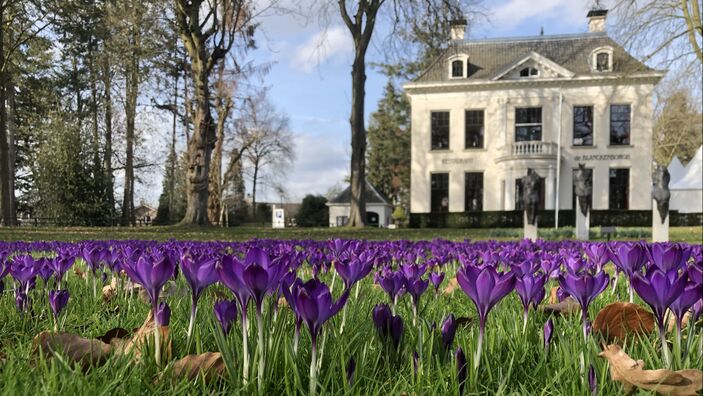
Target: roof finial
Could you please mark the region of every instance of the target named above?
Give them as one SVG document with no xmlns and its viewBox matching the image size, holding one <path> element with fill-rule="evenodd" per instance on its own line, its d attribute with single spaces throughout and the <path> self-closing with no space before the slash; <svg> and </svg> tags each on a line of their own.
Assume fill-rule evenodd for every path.
<svg viewBox="0 0 704 396">
<path fill-rule="evenodd" d="M 541 26 L 540 31 L 540 36 L 543 36 L 544 34 L 544 30 L 543 26 Z"/>
</svg>

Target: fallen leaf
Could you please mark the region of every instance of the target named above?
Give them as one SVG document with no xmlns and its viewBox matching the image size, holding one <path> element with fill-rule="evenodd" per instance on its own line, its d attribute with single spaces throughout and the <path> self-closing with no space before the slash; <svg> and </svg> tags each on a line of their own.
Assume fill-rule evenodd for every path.
<svg viewBox="0 0 704 396">
<path fill-rule="evenodd" d="M 636 304 L 623 302 L 615 302 L 604 307 L 596 316 L 592 324 L 592 332 L 600 334 L 608 343 L 617 340 L 624 341 L 627 335 L 637 333 L 651 333 L 655 327 L 654 317 L 650 311 Z"/>
<path fill-rule="evenodd" d="M 667 324 L 667 332 L 671 332 L 676 329 L 676 324 L 677 320 L 675 315 L 668 308 L 666 315 L 668 319 Z M 683 317 L 681 324 L 681 328 L 684 329 L 687 325 L 692 316 L 691 311 L 687 311 Z"/>
<path fill-rule="evenodd" d="M 559 287 L 557 286 L 553 286 L 550 291 L 549 304 L 557 304 L 561 301 L 559 301 L 558 293 Z"/>
<path fill-rule="evenodd" d="M 47 331 L 43 331 L 34 337 L 32 344 L 32 355 L 39 355 L 40 353 L 47 358 L 52 357 L 57 353 L 65 357 L 69 362 L 80 364 L 83 370 L 87 370 L 90 366 L 97 366 L 103 364 L 107 359 L 111 352 L 111 346 L 97 339 L 90 339 L 78 336 L 73 334 L 60 332 L 56 333 Z"/>
<path fill-rule="evenodd" d="M 215 300 L 225 300 L 229 299 L 228 295 L 225 293 L 219 290 L 214 290 L 213 293 L 214 298 L 215 296 Z"/>
<path fill-rule="evenodd" d="M 459 286 L 456 277 L 450 279 L 449 283 L 443 291 L 443 294 L 452 294 L 456 288 L 457 289 Z"/>
<path fill-rule="evenodd" d="M 629 393 L 638 388 L 656 392 L 662 395 L 678 396 L 697 395 L 701 391 L 703 378 L 701 370 L 691 369 L 675 371 L 666 369 L 644 370 L 644 363 L 641 359 L 637 361 L 630 358 L 618 345 L 608 345 L 598 356 L 608 360 L 612 380 L 620 382 L 623 386 L 625 392 Z"/>
<path fill-rule="evenodd" d="M 457 317 L 456 320 L 456 324 L 457 326 L 468 327 L 472 322 L 472 318 L 468 317 Z"/>
<path fill-rule="evenodd" d="M 117 278 L 113 277 L 110 283 L 102 288 L 102 298 L 104 302 L 107 302 L 111 300 L 116 296 L 117 292 Z"/>
<path fill-rule="evenodd" d="M 578 312 L 580 312 L 581 308 L 579 304 L 575 299 L 570 296 L 565 299 L 561 302 L 553 304 L 548 304 L 541 307 L 542 311 L 549 314 L 568 314 Z"/>
<path fill-rule="evenodd" d="M 73 266 L 74 272 L 79 278 L 83 279 L 87 279 L 87 273 L 82 271 L 78 266 Z"/>
<path fill-rule="evenodd" d="M 130 339 L 112 338 L 110 344 L 116 353 L 125 354 L 133 354 L 136 361 L 140 361 L 144 350 L 149 343 L 154 341 L 154 331 L 156 324 L 151 310 L 149 310 L 147 317 L 142 326 L 135 331 Z M 162 359 L 166 361 L 170 360 L 172 355 L 172 345 L 169 336 L 169 326 L 160 326 L 160 342 L 162 346 Z"/>
<path fill-rule="evenodd" d="M 111 340 L 116 338 L 121 339 L 127 338 L 131 334 L 135 331 L 132 331 L 121 328 L 117 327 L 119 328 L 114 328 L 109 330 L 103 335 L 95 338 L 107 344 L 110 344 Z"/>
<path fill-rule="evenodd" d="M 207 352 L 199 355 L 188 355 L 175 362 L 173 368 L 173 375 L 177 377 L 185 377 L 189 379 L 193 379 L 202 374 L 207 382 L 223 376 L 226 372 L 226 367 L 223 358 L 219 352 Z"/>
<path fill-rule="evenodd" d="M 280 297 L 277 302 L 279 307 L 283 307 L 288 306 L 288 303 L 285 297 Z"/>
</svg>

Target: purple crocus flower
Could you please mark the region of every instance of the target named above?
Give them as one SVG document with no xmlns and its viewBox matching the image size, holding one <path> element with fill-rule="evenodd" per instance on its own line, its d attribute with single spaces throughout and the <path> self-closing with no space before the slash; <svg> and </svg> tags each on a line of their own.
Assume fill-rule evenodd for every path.
<svg viewBox="0 0 704 396">
<path fill-rule="evenodd" d="M 549 349 L 553 335 L 554 330 L 554 326 L 552 318 L 549 318 L 544 325 L 543 330 L 544 350 L 547 352 Z"/>
<path fill-rule="evenodd" d="M 67 305 L 69 298 L 69 294 L 68 290 L 49 290 L 49 302 L 54 318 L 58 319 L 58 317 L 62 309 Z"/>
<path fill-rule="evenodd" d="M 397 299 L 402 289 L 403 285 L 403 274 L 396 272 L 389 272 L 386 274 L 382 274 L 378 276 L 378 282 L 382 289 L 386 292 L 390 299 L 392 304 L 392 312 L 396 313 L 395 312 L 395 308 L 397 301 Z"/>
<path fill-rule="evenodd" d="M 515 289 L 520 299 L 523 306 L 523 332 L 525 332 L 528 320 L 529 308 L 532 304 L 535 309 L 538 306 L 545 296 L 545 289 L 544 287 L 547 280 L 547 276 L 543 274 L 542 275 L 530 274 L 526 274 L 516 279 Z"/>
<path fill-rule="evenodd" d="M 169 306 L 166 302 L 160 302 L 156 312 L 155 318 L 158 326 L 169 326 L 171 313 L 171 310 Z"/>
<path fill-rule="evenodd" d="M 218 273 L 215 269 L 216 259 L 205 257 L 188 253 L 181 256 L 180 263 L 181 271 L 184 277 L 191 288 L 192 296 L 190 318 L 187 333 L 187 341 L 191 337 L 194 327 L 197 311 L 197 302 L 202 292 L 209 286 L 218 280 Z"/>
<path fill-rule="evenodd" d="M 594 367 L 591 363 L 588 372 L 588 382 L 591 396 L 597 396 L 598 394 L 598 386 L 597 379 Z"/>
<path fill-rule="evenodd" d="M 702 287 L 691 282 L 688 286 L 686 286 L 682 294 L 677 297 L 672 303 L 669 308 L 675 314 L 676 322 L 677 336 L 680 338 L 682 321 L 687 311 L 689 311 L 696 303 L 702 299 Z"/>
<path fill-rule="evenodd" d="M 665 336 L 666 329 L 665 317 L 666 311 L 672 304 L 685 290 L 687 283 L 687 275 L 683 275 L 678 277 L 672 276 L 662 272 L 658 267 L 652 266 L 647 272 L 645 276 L 637 272 L 632 279 L 633 287 L 638 294 L 652 309 L 657 324 L 659 329 L 662 346 L 663 360 L 667 367 L 670 364 L 669 348 Z"/>
<path fill-rule="evenodd" d="M 321 330 L 324 323 L 340 311 L 346 302 L 350 291 L 346 289 L 338 300 L 334 301 L 327 285 L 314 278 L 305 283 L 294 292 L 297 293 L 296 300 L 296 306 L 292 308 L 297 310 L 310 332 L 312 343 L 310 372 L 309 393 L 315 396 L 317 385 L 317 337 Z M 264 374 L 260 371 L 260 376 Z"/>
<path fill-rule="evenodd" d="M 226 300 L 222 300 L 214 303 L 214 313 L 217 319 L 221 326 L 222 330 L 224 334 L 228 334 L 230 329 L 236 318 L 238 313 L 237 310 L 237 303 L 234 301 Z"/>
<path fill-rule="evenodd" d="M 612 244 L 610 254 L 612 261 L 621 272 L 625 273 L 629 281 L 629 301 L 633 303 L 633 288 L 631 279 L 634 274 L 640 272 L 647 261 L 646 249 L 641 242 L 617 242 L 619 243 Z"/>
<path fill-rule="evenodd" d="M 561 288 L 572 296 L 580 305 L 582 311 L 583 327 L 583 331 L 584 341 L 587 337 L 588 305 L 607 287 L 609 280 L 608 276 L 605 272 L 601 271 L 594 275 L 584 272 L 578 275 L 567 273 L 569 274 L 559 276 L 559 283 Z"/>
<path fill-rule="evenodd" d="M 457 375 L 459 392 L 459 396 L 463 395 L 464 388 L 467 376 L 467 363 L 465 355 L 461 347 L 458 347 L 455 353 L 455 355 L 457 366 Z"/>
<path fill-rule="evenodd" d="M 367 276 L 373 268 L 373 257 L 366 251 L 350 260 L 337 260 L 334 265 L 337 273 L 345 283 L 345 287 L 349 289 L 357 282 Z"/>
<path fill-rule="evenodd" d="M 436 294 L 437 295 L 439 291 L 439 287 L 440 287 L 445 277 L 445 273 L 443 272 L 431 272 L 429 275 L 429 279 L 435 290 Z"/>
<path fill-rule="evenodd" d="M 356 369 L 356 363 L 353 357 L 350 357 L 350 358 L 347 363 L 346 368 L 346 375 L 348 386 L 352 386 L 354 382 L 354 378 Z"/>
<path fill-rule="evenodd" d="M 477 369 L 481 357 L 482 345 L 486 322 L 489 313 L 493 306 L 506 296 L 514 289 L 516 282 L 514 274 L 510 273 L 498 273 L 492 266 L 486 266 L 479 268 L 470 265 L 466 265 L 457 271 L 457 279 L 458 283 L 462 289 L 473 302 L 478 312 L 479 320 L 479 334 L 478 345 L 474 364 Z"/>
<path fill-rule="evenodd" d="M 123 268 L 133 282 L 140 284 L 145 289 L 151 300 L 152 306 L 152 312 L 155 318 L 157 314 L 159 295 L 162 288 L 174 274 L 176 265 L 169 255 L 156 253 L 152 255 L 142 255 L 137 261 L 136 266 L 124 265 Z M 157 365 L 160 365 L 161 357 L 160 330 L 158 326 L 155 326 L 155 357 Z"/>
<path fill-rule="evenodd" d="M 684 253 L 682 247 L 676 243 L 652 243 L 645 251 L 648 259 L 651 263 L 659 268 L 662 272 L 667 274 L 672 271 L 677 271 L 684 262 L 683 257 Z"/>
<path fill-rule="evenodd" d="M 407 293 L 411 295 L 412 301 L 413 321 L 413 325 L 416 326 L 417 322 L 417 309 L 419 302 L 420 298 L 425 291 L 429 285 L 429 279 L 413 278 L 404 277 L 404 286 Z M 415 274 L 410 275 L 415 277 Z"/>
<path fill-rule="evenodd" d="M 37 267 L 34 258 L 30 255 L 18 255 L 13 257 L 13 261 L 9 271 L 11 275 L 20 285 L 20 289 L 25 293 L 29 291 L 32 279 L 34 279 L 37 274 Z"/>
<path fill-rule="evenodd" d="M 372 314 L 372 318 L 378 333 L 382 341 L 391 340 L 394 350 L 398 350 L 403 334 L 404 326 L 402 318 L 398 315 L 394 315 L 387 304 L 377 304 L 373 309 Z"/>
<path fill-rule="evenodd" d="M 595 266 L 597 272 L 602 269 L 603 265 L 607 264 L 610 260 L 610 256 L 608 246 L 606 243 L 586 243 L 583 245 L 584 251 L 590 263 Z"/>
<path fill-rule="evenodd" d="M 49 260 L 48 265 L 53 271 L 56 277 L 57 283 L 57 287 L 60 289 L 62 280 L 64 275 L 68 270 L 73 265 L 75 261 L 75 257 L 71 256 L 62 256 L 60 255 Z"/>
<path fill-rule="evenodd" d="M 455 337 L 457 327 L 457 323 L 454 315 L 451 312 L 443 321 L 441 327 L 441 334 L 443 349 L 447 351 L 451 347 Z"/>
</svg>

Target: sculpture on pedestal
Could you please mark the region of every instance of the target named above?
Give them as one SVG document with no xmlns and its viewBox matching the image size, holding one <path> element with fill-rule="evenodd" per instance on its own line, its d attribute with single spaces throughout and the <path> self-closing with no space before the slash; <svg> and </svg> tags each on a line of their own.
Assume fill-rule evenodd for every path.
<svg viewBox="0 0 704 396">
<path fill-rule="evenodd" d="M 670 176 L 669 172 L 665 166 L 657 165 L 653 174 L 652 198 L 656 201 L 659 215 L 662 223 L 664 224 L 669 212 L 669 206 L 670 192 L 669 188 Z"/>
<path fill-rule="evenodd" d="M 589 209 L 590 211 L 592 190 L 592 178 L 591 173 L 586 169 L 584 164 L 580 164 L 574 175 L 574 190 L 579 204 L 579 208 L 584 216 L 587 216 Z"/>
<path fill-rule="evenodd" d="M 539 185 L 540 179 L 536 172 L 532 169 L 528 167 L 527 175 L 521 179 L 522 185 L 522 198 L 524 209 L 526 213 L 528 224 L 533 225 L 537 225 L 537 213 L 539 205 Z"/>
</svg>

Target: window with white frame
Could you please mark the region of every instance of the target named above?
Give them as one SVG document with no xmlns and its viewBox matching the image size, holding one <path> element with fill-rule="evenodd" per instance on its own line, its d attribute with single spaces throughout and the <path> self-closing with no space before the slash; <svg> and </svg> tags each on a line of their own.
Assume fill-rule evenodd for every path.
<svg viewBox="0 0 704 396">
<path fill-rule="evenodd" d="M 539 70 L 533 67 L 526 67 L 519 72 L 520 77 L 535 77 L 539 76 Z"/>
<path fill-rule="evenodd" d="M 596 72 L 609 72 L 613 71 L 613 48 L 606 46 L 608 47 L 600 47 L 592 51 L 589 61 L 592 70 Z"/>
</svg>

